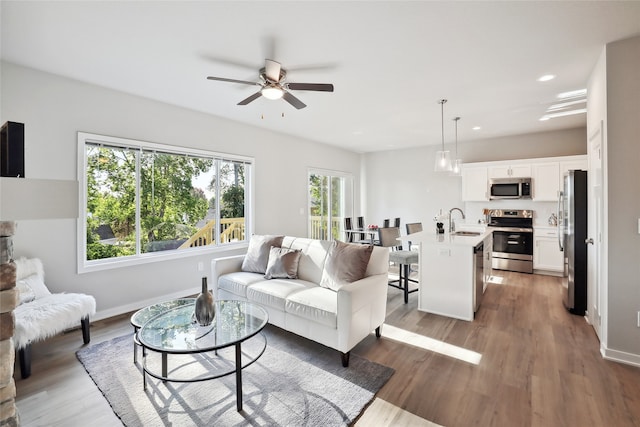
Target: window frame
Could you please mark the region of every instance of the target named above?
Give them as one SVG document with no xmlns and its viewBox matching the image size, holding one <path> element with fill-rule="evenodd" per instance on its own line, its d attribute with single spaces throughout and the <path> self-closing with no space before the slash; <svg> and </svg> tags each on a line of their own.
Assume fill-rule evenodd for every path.
<svg viewBox="0 0 640 427">
<path fill-rule="evenodd" d="M 310 194 L 309 179 L 311 175 L 320 175 L 328 177 L 330 182 L 334 178 L 339 178 L 347 180 L 349 182 L 343 182 L 344 190 L 349 193 L 349 197 L 344 200 L 345 204 L 342 208 L 344 212 L 342 218 L 349 216 L 353 216 L 355 205 L 355 186 L 353 173 L 327 169 L 314 167 L 309 167 L 307 170 L 307 183 L 306 187 L 307 197 L 307 237 L 312 237 L 312 229 L 310 212 L 312 204 L 312 199 Z M 344 234 L 344 220 L 340 222 L 339 227 L 341 234 Z M 328 208 L 331 211 L 331 198 L 328 198 L 330 204 Z M 330 240 L 334 240 L 333 236 L 329 235 Z"/>
<path fill-rule="evenodd" d="M 158 143 L 84 132 L 77 132 L 77 163 L 79 191 L 79 213 L 77 223 L 77 270 L 78 274 L 97 271 L 203 255 L 222 252 L 247 247 L 248 243 L 248 237 L 253 234 L 254 224 L 254 181 L 255 159 L 252 157 Z M 96 260 L 87 260 L 87 180 L 87 144 L 125 148 L 140 151 L 157 151 L 169 154 L 184 155 L 190 155 L 224 161 L 240 162 L 245 165 L 244 199 L 245 203 L 245 241 L 202 246 L 179 250 L 175 249 L 156 252 L 139 253 L 127 256 L 107 258 Z M 140 171 L 138 157 L 136 172 L 136 238 L 139 242 L 140 224 Z M 216 185 L 216 215 L 220 216 L 219 203 L 220 188 Z"/>
</svg>

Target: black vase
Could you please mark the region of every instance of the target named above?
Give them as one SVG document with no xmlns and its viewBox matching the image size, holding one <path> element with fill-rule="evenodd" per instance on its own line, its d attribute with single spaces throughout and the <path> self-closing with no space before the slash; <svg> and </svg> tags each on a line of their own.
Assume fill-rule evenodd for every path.
<svg viewBox="0 0 640 427">
<path fill-rule="evenodd" d="M 207 278 L 203 276 L 202 281 L 202 291 L 197 298 L 195 304 L 195 317 L 199 325 L 204 326 L 209 326 L 213 321 L 215 314 L 215 305 L 212 293 L 208 291 Z"/>
</svg>

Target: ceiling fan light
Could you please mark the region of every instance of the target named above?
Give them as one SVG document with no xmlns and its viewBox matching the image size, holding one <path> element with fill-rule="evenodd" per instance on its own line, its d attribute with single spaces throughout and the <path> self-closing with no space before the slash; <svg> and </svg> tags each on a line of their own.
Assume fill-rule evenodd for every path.
<svg viewBox="0 0 640 427">
<path fill-rule="evenodd" d="M 275 86 L 267 86 L 262 89 L 261 90 L 261 94 L 266 98 L 271 100 L 275 100 L 280 99 L 284 95 L 284 91 L 280 88 Z"/>
</svg>

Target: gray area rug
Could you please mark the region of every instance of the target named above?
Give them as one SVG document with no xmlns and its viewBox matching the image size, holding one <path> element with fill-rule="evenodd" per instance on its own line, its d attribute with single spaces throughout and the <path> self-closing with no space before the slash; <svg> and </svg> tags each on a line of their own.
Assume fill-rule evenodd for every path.
<svg viewBox="0 0 640 427">
<path fill-rule="evenodd" d="M 268 324 L 264 331 L 268 343 L 266 351 L 258 361 L 243 370 L 243 411 L 237 412 L 236 404 L 235 375 L 194 383 L 162 382 L 147 375 L 147 390 L 143 391 L 140 356 L 137 365 L 133 363 L 132 334 L 87 347 L 77 352 L 77 356 L 116 414 L 126 426 L 239 426 L 243 425 L 262 426 L 329 426 L 350 425 L 374 397 L 375 393 L 393 376 L 394 370 L 351 354 L 350 366 L 343 369 L 338 352 L 275 327 Z M 228 359 L 233 358 L 233 351 L 212 357 L 169 355 L 169 373 L 184 377 L 198 376 L 211 369 L 230 366 Z M 159 367 L 160 357 L 151 351 L 147 359 L 148 366 Z M 260 348 L 258 344 L 247 343 L 242 350 L 250 352 Z"/>
</svg>

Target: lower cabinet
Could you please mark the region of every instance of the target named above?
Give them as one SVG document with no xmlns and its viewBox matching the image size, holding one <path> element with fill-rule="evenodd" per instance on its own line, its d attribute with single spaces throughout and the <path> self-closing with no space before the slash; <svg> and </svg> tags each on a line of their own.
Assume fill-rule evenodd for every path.
<svg viewBox="0 0 640 427">
<path fill-rule="evenodd" d="M 564 273 L 564 254 L 559 247 L 557 233 L 557 228 L 534 228 L 534 242 L 533 265 L 534 270 L 541 273 L 547 272 L 559 274 Z"/>
</svg>

